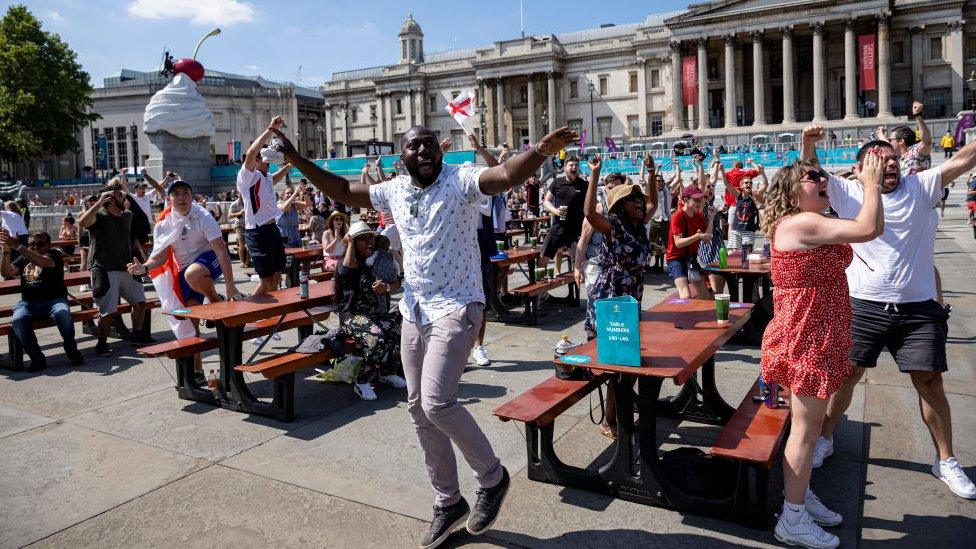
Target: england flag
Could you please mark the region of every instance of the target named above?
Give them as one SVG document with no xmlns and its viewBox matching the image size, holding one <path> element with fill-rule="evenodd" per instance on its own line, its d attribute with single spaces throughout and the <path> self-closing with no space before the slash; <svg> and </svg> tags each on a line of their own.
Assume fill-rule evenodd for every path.
<svg viewBox="0 0 976 549">
<path fill-rule="evenodd" d="M 447 111 L 467 133 L 471 133 L 468 124 L 473 123 L 473 119 L 475 112 L 475 108 L 473 96 L 467 91 L 463 91 L 455 98 L 450 101 L 446 107 Z"/>
</svg>

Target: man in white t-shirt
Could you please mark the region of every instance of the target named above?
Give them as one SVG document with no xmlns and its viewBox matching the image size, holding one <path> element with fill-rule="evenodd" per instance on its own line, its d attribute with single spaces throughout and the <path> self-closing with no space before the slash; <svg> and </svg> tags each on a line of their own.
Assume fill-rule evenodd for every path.
<svg viewBox="0 0 976 549">
<path fill-rule="evenodd" d="M 833 431 L 850 402 L 854 386 L 867 368 L 874 367 L 881 352 L 887 348 L 901 371 L 909 374 L 918 395 L 923 418 L 938 451 L 931 472 L 960 497 L 976 500 L 976 487 L 965 474 L 953 455 L 950 409 L 943 387 L 942 372 L 947 371 L 946 343 L 948 312 L 935 300 L 934 243 L 938 222 L 931 211 L 941 198 L 943 187 L 976 166 L 976 144 L 965 147 L 955 156 L 938 167 L 902 177 L 897 154 L 888 142 L 877 140 L 862 145 L 857 157 L 859 165 L 867 150 L 879 146 L 887 158 L 882 183 L 885 232 L 873 241 L 851 244 L 855 256 L 847 271 L 852 310 L 851 330 L 853 342 L 850 356 L 856 371 L 842 389 L 832 396 L 823 428 L 814 453 L 814 468 L 833 452 Z M 828 189 L 830 204 L 841 218 L 854 219 L 861 206 L 864 191 L 859 183 L 830 175 Z M 803 158 L 816 161 L 815 142 L 824 137 L 823 127 L 811 126 L 804 130 Z"/>
<path fill-rule="evenodd" d="M 273 131 L 284 125 L 282 116 L 276 116 L 265 131 L 250 145 L 237 178 L 236 187 L 243 199 L 245 207 L 244 218 L 244 236 L 251 263 L 260 279 L 260 283 L 255 287 L 252 295 L 261 295 L 278 288 L 286 263 L 283 239 L 275 222 L 282 213 L 278 208 L 274 185 L 283 178 L 290 168 L 287 164 L 273 174 L 268 174 L 269 166 L 262 158 L 261 150 L 273 135 Z"/>
<path fill-rule="evenodd" d="M 351 183 L 303 158 L 281 134 L 285 159 L 294 164 L 315 186 L 340 203 L 391 213 L 402 239 L 404 267 L 404 293 L 399 305 L 403 320 L 401 332 L 401 357 L 408 388 L 408 410 L 419 438 L 432 487 L 436 493 L 434 517 L 421 547 L 439 546 L 467 517 L 467 530 L 475 535 L 485 532 L 494 522 L 509 487 L 509 476 L 473 417 L 457 400 L 459 382 L 482 321 L 485 303 L 479 249 L 476 233 L 480 217 L 478 205 L 487 195 L 496 195 L 524 182 L 552 155 L 579 138 L 566 127 L 546 135 L 536 146 L 494 167 L 445 165 L 437 137 L 431 130 L 420 126 L 409 129 L 401 139 L 402 162 L 407 173 L 371 186 Z M 453 445 L 460 450 L 480 485 L 473 513 L 461 495 Z"/>
</svg>

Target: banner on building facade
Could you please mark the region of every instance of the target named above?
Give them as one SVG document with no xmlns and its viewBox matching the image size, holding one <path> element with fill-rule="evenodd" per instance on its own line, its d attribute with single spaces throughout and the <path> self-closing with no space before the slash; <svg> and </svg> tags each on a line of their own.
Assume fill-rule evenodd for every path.
<svg viewBox="0 0 976 549">
<path fill-rule="evenodd" d="M 104 136 L 99 136 L 96 140 L 96 169 L 100 169 L 103 170 L 108 169 L 107 152 L 107 138 Z"/>
<path fill-rule="evenodd" d="M 876 61 L 875 34 L 864 34 L 858 36 L 858 49 L 860 65 L 860 74 L 859 91 L 876 90 Z"/>
<path fill-rule="evenodd" d="M 235 140 L 233 143 L 233 158 L 234 162 L 242 162 L 242 146 L 241 141 Z"/>
<path fill-rule="evenodd" d="M 683 103 L 687 106 L 697 104 L 697 60 L 695 56 L 686 56 L 682 58 L 682 81 Z"/>
</svg>

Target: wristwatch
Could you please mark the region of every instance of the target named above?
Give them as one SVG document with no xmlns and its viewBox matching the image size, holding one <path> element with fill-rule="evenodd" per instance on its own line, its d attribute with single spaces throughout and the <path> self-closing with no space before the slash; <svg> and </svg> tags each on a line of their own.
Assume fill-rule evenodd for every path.
<svg viewBox="0 0 976 549">
<path fill-rule="evenodd" d="M 535 144 L 532 148 L 535 153 L 541 156 L 547 157 L 552 156 L 540 150 L 540 146 L 541 142 Z"/>
</svg>

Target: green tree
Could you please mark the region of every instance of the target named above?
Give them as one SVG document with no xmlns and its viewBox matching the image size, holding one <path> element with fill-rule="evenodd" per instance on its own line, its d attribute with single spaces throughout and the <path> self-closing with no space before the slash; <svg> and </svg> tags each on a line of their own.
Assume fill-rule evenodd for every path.
<svg viewBox="0 0 976 549">
<path fill-rule="evenodd" d="M 29 160 L 41 153 L 61 154 L 79 147 L 75 137 L 78 130 L 100 116 L 86 112 L 92 105 L 90 96 L 92 91 L 88 75 L 76 60 L 76 54 L 59 36 L 42 30 L 40 23 L 24 5 L 11 6 L 0 22 L 0 159 L 11 161 Z"/>
</svg>

